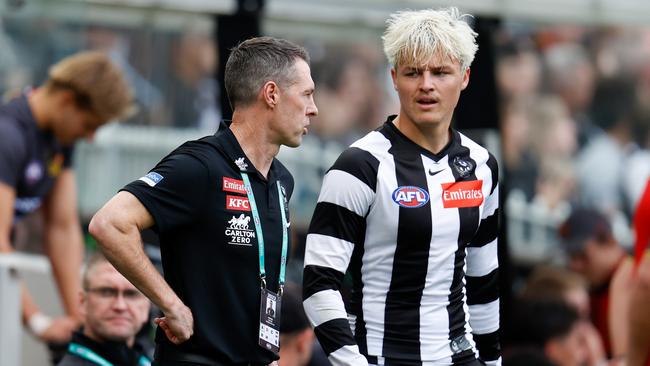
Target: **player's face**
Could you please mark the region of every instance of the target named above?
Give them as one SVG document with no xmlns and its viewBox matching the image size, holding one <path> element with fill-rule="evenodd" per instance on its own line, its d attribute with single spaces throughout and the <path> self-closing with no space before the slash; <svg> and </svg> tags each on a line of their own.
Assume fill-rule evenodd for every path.
<svg viewBox="0 0 650 366">
<path fill-rule="evenodd" d="M 280 88 L 280 95 L 277 105 L 277 117 L 271 126 L 278 138 L 277 143 L 295 148 L 301 144 L 303 135 L 307 134 L 307 127 L 310 123 L 310 117 L 314 117 L 318 114 L 318 110 L 314 102 L 313 96 L 315 86 L 310 74 L 310 69 L 308 64 L 302 59 L 298 59 L 293 66 L 292 80 L 291 84 Z"/>
<path fill-rule="evenodd" d="M 125 342 L 131 341 L 147 319 L 150 306 L 149 300 L 143 295 L 109 263 L 105 262 L 96 265 L 92 270 L 91 276 L 88 287 L 82 295 L 81 302 L 81 310 L 86 322 L 84 330 L 91 338 L 102 341 L 108 340 L 112 341 Z"/>
<path fill-rule="evenodd" d="M 104 123 L 100 118 L 91 111 L 87 110 L 76 105 L 73 96 L 69 98 L 62 98 L 59 106 L 59 110 L 55 112 L 54 120 L 54 133 L 58 141 L 62 144 L 68 146 L 74 144 L 77 140 L 84 139 L 92 140 L 95 133 Z"/>
<path fill-rule="evenodd" d="M 398 93 L 400 101 L 400 123 L 412 123 L 421 129 L 438 125 L 449 125 L 461 91 L 465 89 L 469 81 L 469 68 L 462 72 L 460 63 L 447 57 L 434 57 L 427 63 L 423 65 L 400 65 L 396 68 L 390 69 L 394 86 Z"/>
</svg>

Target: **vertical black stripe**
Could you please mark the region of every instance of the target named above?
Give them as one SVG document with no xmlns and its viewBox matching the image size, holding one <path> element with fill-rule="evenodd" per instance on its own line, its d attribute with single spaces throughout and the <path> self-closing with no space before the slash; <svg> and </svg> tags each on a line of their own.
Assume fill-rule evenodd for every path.
<svg viewBox="0 0 650 366">
<path fill-rule="evenodd" d="M 492 183 L 490 194 L 492 194 L 498 183 L 498 166 L 496 158 L 490 153 L 489 152 L 489 157 L 486 164 L 489 167 L 491 171 Z"/>
<path fill-rule="evenodd" d="M 356 316 L 354 337 L 357 344 L 362 355 L 368 356 L 367 337 L 367 331 L 362 309 L 363 301 L 363 280 L 361 274 L 362 261 L 364 252 L 364 247 L 363 242 L 365 238 L 361 240 L 361 243 L 356 243 L 356 244 L 353 250 L 352 256 L 348 271 L 352 278 L 352 293 L 350 297 L 350 307 L 349 312 Z"/>
<path fill-rule="evenodd" d="M 399 214 L 397 239 L 390 285 L 386 300 L 383 354 L 392 358 L 407 360 L 421 360 L 420 339 L 420 305 L 428 268 L 429 251 L 431 238 L 431 218 L 430 200 L 423 206 L 416 208 L 399 207 Z M 427 187 L 427 181 L 421 156 L 412 146 L 404 143 L 395 143 L 389 151 L 394 156 L 396 179 L 398 186 L 415 186 L 426 191 Z"/>
<path fill-rule="evenodd" d="M 466 208 L 458 208 L 459 220 L 458 248 L 455 253 L 454 264 L 454 271 L 448 299 L 449 303 L 447 309 L 449 317 L 449 338 L 452 343 L 456 341 L 466 333 L 465 313 L 463 309 L 463 282 L 465 258 L 465 250 L 467 245 L 474 235 L 478 227 L 480 215 L 479 217 L 479 207 L 468 207 Z M 470 149 L 460 144 L 461 139 L 458 133 L 454 131 L 454 137 L 456 140 L 457 144 L 449 155 L 448 161 L 456 182 L 476 180 L 476 163 L 470 156 Z M 467 352 L 460 352 L 452 355 L 452 362 L 456 364 L 467 360 L 468 355 Z M 458 164 L 458 160 L 470 163 L 472 168 L 469 172 L 462 172 L 462 164 Z"/>
</svg>

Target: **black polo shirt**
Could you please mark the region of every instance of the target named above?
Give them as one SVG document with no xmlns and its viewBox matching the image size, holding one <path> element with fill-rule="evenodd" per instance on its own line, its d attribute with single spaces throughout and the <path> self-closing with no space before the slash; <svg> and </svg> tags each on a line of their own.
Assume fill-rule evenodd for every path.
<svg viewBox="0 0 650 366">
<path fill-rule="evenodd" d="M 51 132 L 39 129 L 34 118 L 25 94 L 0 107 L 0 181 L 14 188 L 16 195 L 14 215 L 16 221 L 39 208 L 43 200 L 50 192 L 56 179 L 63 169 L 70 167 L 71 163 L 72 148 L 62 146 L 55 138 Z"/>
<path fill-rule="evenodd" d="M 231 130 L 223 125 L 215 135 L 185 143 L 166 157 L 146 176 L 127 185 L 124 190 L 134 194 L 143 204 L 155 220 L 154 230 L 160 238 L 164 277 L 176 293 L 191 310 L 194 318 L 194 335 L 178 347 L 170 343 L 160 328 L 157 332 L 156 340 L 160 348 L 199 354 L 226 363 L 269 363 L 278 357 L 258 345 L 260 290 L 258 250 L 254 222 L 243 185 L 240 166 L 248 173 L 264 232 L 266 272 L 268 288 L 277 292 L 282 240 L 282 225 L 277 183 L 285 189 L 287 200 L 291 195 L 294 184 L 291 174 L 277 159 L 273 160 L 267 180 L 260 174 L 245 155 Z"/>
</svg>

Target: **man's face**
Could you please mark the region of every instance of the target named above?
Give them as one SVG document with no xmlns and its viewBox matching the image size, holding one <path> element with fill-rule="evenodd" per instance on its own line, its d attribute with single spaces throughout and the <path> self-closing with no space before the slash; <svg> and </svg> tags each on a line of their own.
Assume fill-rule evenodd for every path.
<svg viewBox="0 0 650 366">
<path fill-rule="evenodd" d="M 461 91 L 465 89 L 469 81 L 469 69 L 462 71 L 460 63 L 447 57 L 433 57 L 426 65 L 400 65 L 396 68 L 391 69 L 391 74 L 394 86 L 398 93 L 400 101 L 400 123 L 410 122 L 420 129 L 434 127 L 438 125 L 449 125 Z"/>
<path fill-rule="evenodd" d="M 279 88 L 279 98 L 277 104 L 277 116 L 270 125 L 271 128 L 277 137 L 277 143 L 291 147 L 296 147 L 300 145 L 302 141 L 302 136 L 307 133 L 307 127 L 310 123 L 310 117 L 314 117 L 319 113 L 314 101 L 313 95 L 315 86 L 310 74 L 310 69 L 307 63 L 303 59 L 298 59 L 293 66 L 292 78 L 293 83 L 289 85 Z"/>
<path fill-rule="evenodd" d="M 601 243 L 593 239 L 586 239 L 583 249 L 581 251 L 571 254 L 569 260 L 569 265 L 570 269 L 583 275 L 592 287 L 604 284 L 613 270 L 610 266 L 610 251 L 606 250 L 607 243 Z"/>
<path fill-rule="evenodd" d="M 581 337 L 580 324 L 576 322 L 568 334 L 548 341 L 545 347 L 545 353 L 553 363 L 559 366 L 581 366 L 586 364 L 587 358 L 587 350 Z"/>
<path fill-rule="evenodd" d="M 53 131 L 58 141 L 63 145 L 67 146 L 72 145 L 77 141 L 81 139 L 85 139 L 92 140 L 96 131 L 105 123 L 93 112 L 80 107 L 76 104 L 73 91 L 60 91 L 60 96 L 57 105 L 58 110 L 53 112 Z"/>
<path fill-rule="evenodd" d="M 135 335 L 147 320 L 150 306 L 149 300 L 142 294 L 108 262 L 101 262 L 94 267 L 89 274 L 88 288 L 81 294 L 81 311 L 85 320 L 84 333 L 95 340 L 104 341 L 132 342 Z"/>
</svg>

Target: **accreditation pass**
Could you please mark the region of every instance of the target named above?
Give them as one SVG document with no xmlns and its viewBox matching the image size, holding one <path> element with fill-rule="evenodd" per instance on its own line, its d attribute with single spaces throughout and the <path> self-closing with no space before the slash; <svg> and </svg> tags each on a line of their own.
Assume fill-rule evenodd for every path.
<svg viewBox="0 0 650 366">
<path fill-rule="evenodd" d="M 276 294 L 264 288 L 261 291 L 260 315 L 259 338 L 258 342 L 260 346 L 277 354 L 279 352 L 280 324 L 280 318 L 281 298 Z"/>
</svg>

